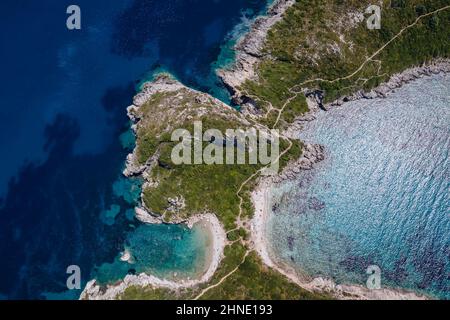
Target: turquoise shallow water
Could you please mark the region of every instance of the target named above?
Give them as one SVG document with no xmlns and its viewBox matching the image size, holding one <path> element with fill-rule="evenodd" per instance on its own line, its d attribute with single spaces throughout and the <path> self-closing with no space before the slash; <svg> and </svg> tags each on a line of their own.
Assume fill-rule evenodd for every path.
<svg viewBox="0 0 450 320">
<path fill-rule="evenodd" d="M 103 263 L 96 271 L 96 280 L 103 284 L 112 283 L 124 278 L 128 274 L 137 274 L 145 272 L 166 279 L 185 279 L 189 277 L 194 278 L 203 272 L 208 267 L 207 262 L 208 247 L 211 240 L 208 233 L 200 227 L 196 226 L 191 230 L 184 226 L 170 225 L 140 225 L 134 232 L 130 233 L 122 247 L 131 253 L 132 258 L 129 263 L 120 260 L 120 255 L 111 263 Z"/>
<path fill-rule="evenodd" d="M 418 80 L 405 86 L 386 99 L 364 100 L 348 103 L 343 107 L 321 113 L 316 121 L 310 123 L 300 135 L 304 141 L 322 144 L 326 149 L 326 160 L 309 172 L 305 172 L 296 180 L 273 189 L 273 212 L 269 225 L 271 248 L 275 256 L 309 275 L 331 277 L 340 283 L 352 283 L 365 284 L 367 279 L 366 270 L 369 265 L 378 265 L 382 271 L 382 285 L 386 287 L 400 287 L 430 294 L 442 298 L 450 299 L 450 173 L 449 169 L 450 125 L 450 76 L 439 75 Z"/>
<path fill-rule="evenodd" d="M 143 179 L 139 178 L 128 178 L 121 176 L 112 184 L 112 190 L 117 202 L 122 201 L 126 205 L 113 204 L 108 208 L 100 212 L 100 221 L 109 226 L 114 226 L 123 214 L 132 230 L 122 243 L 117 243 L 117 249 L 120 253 L 110 262 L 105 262 L 93 269 L 91 277 L 96 279 L 100 284 L 112 284 L 122 279 L 128 274 L 136 274 L 145 273 L 166 279 L 183 279 L 197 277 L 207 268 L 207 259 L 210 241 L 210 232 L 197 225 L 190 229 L 185 225 L 170 225 L 158 224 L 150 225 L 140 223 L 136 225 L 135 210 L 131 207 L 140 204 Z M 125 149 L 132 151 L 135 146 L 135 137 L 131 129 L 120 135 L 120 142 Z M 130 261 L 121 261 L 122 254 L 125 250 L 130 253 L 131 257 Z"/>
<path fill-rule="evenodd" d="M 76 1 L 82 12 L 82 30 L 68 31 L 65 25 L 67 7 L 72 3 L 66 0 L 22 1 L 0 1 L 0 25 L 5 32 L 0 33 L 1 43 L 5 43 L 0 53 L 4 78 L 0 90 L 3 101 L 0 111 L 0 150 L 0 254 L 3 258 L 0 268 L 0 299 L 78 298 L 80 291 L 66 292 L 67 266 L 75 264 L 81 268 L 82 285 L 96 276 L 95 266 L 113 263 L 127 241 L 132 241 L 134 231 L 145 233 L 151 232 L 134 219 L 133 211 L 139 192 L 139 181 L 126 182 L 120 179 L 123 165 L 133 142 L 125 109 L 131 102 L 140 83 L 157 70 L 168 70 L 185 84 L 215 95 L 226 101 L 229 97 L 212 69 L 229 62 L 231 45 L 240 23 L 253 18 L 266 7 L 266 0 L 172 0 Z M 171 234 L 184 231 L 179 229 L 164 236 L 160 235 L 164 226 L 154 232 L 165 241 L 157 244 L 169 246 Z M 159 264 L 146 256 L 147 250 L 135 251 L 154 268 Z M 185 258 L 187 270 L 193 263 Z M 122 273 L 121 268 L 111 279 Z M 186 232 L 187 243 L 191 233 Z M 154 258 L 158 254 L 151 248 Z"/>
</svg>

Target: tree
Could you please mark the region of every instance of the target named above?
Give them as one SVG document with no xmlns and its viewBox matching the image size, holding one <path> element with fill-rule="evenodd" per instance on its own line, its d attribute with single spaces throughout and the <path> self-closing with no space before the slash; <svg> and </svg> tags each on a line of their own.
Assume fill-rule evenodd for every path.
<svg viewBox="0 0 450 320">
<path fill-rule="evenodd" d="M 418 16 L 421 16 L 427 13 L 427 8 L 423 5 L 419 5 L 415 7 L 417 8 L 415 9 Z"/>
<path fill-rule="evenodd" d="M 429 28 L 434 32 L 435 31 L 438 29 L 439 23 L 440 21 L 438 16 L 436 15 L 434 15 L 429 19 L 428 24 Z"/>
</svg>

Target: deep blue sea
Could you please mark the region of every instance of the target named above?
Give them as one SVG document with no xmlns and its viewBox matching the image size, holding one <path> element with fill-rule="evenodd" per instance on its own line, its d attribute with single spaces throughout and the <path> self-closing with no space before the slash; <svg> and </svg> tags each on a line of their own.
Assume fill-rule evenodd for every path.
<svg viewBox="0 0 450 320">
<path fill-rule="evenodd" d="M 73 264 L 81 266 L 83 283 L 95 276 L 105 282 L 114 281 L 128 273 L 150 270 L 157 274 L 195 269 L 194 264 L 203 257 L 201 247 L 194 239 L 201 238 L 196 230 L 190 231 L 181 226 L 143 226 L 133 219 L 132 209 L 139 197 L 139 181 L 124 180 L 121 175 L 125 158 L 133 144 L 125 111 L 140 84 L 157 70 L 169 71 L 186 84 L 207 91 L 224 100 L 228 97 L 214 75 L 213 69 L 230 62 L 233 57 L 231 48 L 236 35 L 244 31 L 249 20 L 266 8 L 267 0 L 149 0 L 97 1 L 77 0 L 82 16 L 82 30 L 69 31 L 66 27 L 66 8 L 73 2 L 64 0 L 2 0 L 0 4 L 0 62 L 2 71 L 0 121 L 0 299 L 77 298 L 80 291 L 66 292 L 66 267 Z M 119 254 L 126 247 L 134 249 L 136 265 L 117 265 Z"/>
<path fill-rule="evenodd" d="M 356 283 L 364 286 L 368 277 L 366 273 L 368 266 L 377 265 L 381 270 L 381 283 L 384 288 L 403 288 L 450 300 L 450 75 L 441 75 L 420 79 L 403 87 L 385 99 L 363 100 L 347 103 L 341 107 L 319 114 L 316 120 L 306 125 L 300 136 L 303 141 L 322 144 L 326 150 L 326 159 L 313 170 L 302 173 L 295 181 L 279 186 L 273 190 L 273 211 L 269 225 L 272 251 L 278 259 L 313 277 L 320 276 L 331 278 L 340 283 Z"/>
</svg>

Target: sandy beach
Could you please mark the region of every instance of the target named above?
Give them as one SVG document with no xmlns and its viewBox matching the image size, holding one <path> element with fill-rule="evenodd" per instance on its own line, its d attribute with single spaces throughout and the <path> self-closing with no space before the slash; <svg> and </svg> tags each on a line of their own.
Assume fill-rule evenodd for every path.
<svg viewBox="0 0 450 320">
<path fill-rule="evenodd" d="M 322 161 L 325 156 L 322 149 L 312 145 L 306 145 L 303 156 L 298 160 L 290 165 L 278 176 L 262 179 L 252 193 L 252 199 L 255 209 L 255 213 L 251 223 L 251 236 L 253 247 L 258 253 L 264 264 L 276 270 L 303 288 L 312 291 L 330 292 L 339 299 L 402 300 L 406 299 L 413 300 L 423 300 L 429 297 L 399 289 L 384 288 L 379 290 L 370 290 L 363 286 L 348 284 L 337 284 L 332 280 L 319 277 L 314 279 L 300 274 L 291 267 L 276 260 L 270 252 L 270 247 L 268 243 L 267 227 L 271 208 L 270 202 L 271 198 L 270 192 L 273 185 L 295 177 L 300 171 L 312 169 L 316 163 Z M 360 92 L 346 100 L 350 101 L 365 99 L 384 98 L 403 85 L 421 77 L 450 72 L 450 61 L 440 59 L 423 66 L 411 68 L 393 76 L 388 82 L 374 89 L 369 93 Z M 302 123 L 316 120 L 315 114 L 319 109 L 314 101 L 307 99 L 311 111 L 300 117 L 286 130 L 285 135 L 295 138 L 303 127 Z M 346 103 L 341 99 L 328 105 L 327 108 L 344 107 Z"/>
<path fill-rule="evenodd" d="M 319 278 L 312 279 L 304 275 L 300 275 L 292 268 L 276 260 L 270 251 L 267 232 L 268 221 L 270 217 L 271 189 L 274 183 L 280 183 L 284 180 L 294 177 L 299 171 L 311 169 L 314 165 L 314 159 L 321 159 L 323 153 L 320 146 L 310 146 L 301 158 L 286 169 L 280 176 L 262 179 L 252 193 L 252 199 L 255 210 L 254 216 L 251 221 L 251 241 L 253 248 L 260 256 L 264 264 L 282 274 L 301 287 L 311 291 L 329 292 L 339 299 L 426 299 L 418 294 L 392 289 L 370 290 L 362 286 L 338 284 L 329 279 Z M 222 261 L 224 248 L 227 243 L 226 233 L 218 218 L 212 213 L 195 215 L 186 221 L 175 221 L 175 223 L 184 223 L 191 228 L 195 225 L 199 224 L 209 232 L 212 240 L 212 244 L 207 257 L 207 268 L 198 279 L 188 279 L 177 281 L 162 279 L 144 273 L 137 275 L 128 275 L 122 282 L 103 288 L 93 280 L 89 282 L 81 295 L 81 299 L 105 300 L 118 298 L 129 286 L 150 286 L 156 288 L 164 288 L 175 290 L 192 287 L 208 282 L 213 276 Z M 256 21 L 250 32 L 241 39 L 236 46 L 236 61 L 232 69 L 219 70 L 218 73 L 225 85 L 232 91 L 246 80 L 256 78 L 255 66 L 258 62 L 261 49 L 269 29 L 282 18 L 284 12 L 295 2 L 291 0 L 278 0 L 272 6 L 267 16 L 262 17 Z M 393 76 L 390 81 L 368 93 L 359 92 L 354 95 L 340 99 L 329 106 L 342 106 L 345 102 L 364 98 L 371 99 L 386 95 L 402 85 L 424 75 L 438 73 L 444 70 L 449 70 L 448 61 L 439 61 L 434 65 L 410 69 L 401 74 Z M 144 85 L 141 92 L 134 98 L 133 105 L 128 108 L 128 114 L 133 123 L 134 131 L 138 120 L 133 114 L 156 92 L 172 92 L 184 87 L 180 83 L 166 75 Z M 145 176 L 146 172 L 151 170 L 151 165 L 154 159 L 149 159 L 146 165 L 137 165 L 135 150 L 127 159 L 127 166 L 124 172 L 124 176 Z M 284 135 L 294 137 L 305 121 L 313 121 L 317 108 L 312 100 L 308 99 L 311 111 L 298 119 Z M 151 215 L 143 208 L 136 208 L 136 218 L 142 222 L 152 224 L 164 222 L 160 219 Z M 235 102 L 241 102 L 239 98 L 240 92 L 232 92 Z M 221 102 L 216 102 L 226 108 L 230 107 Z M 129 259 L 128 255 L 124 253 L 123 260 Z M 311 153 L 305 157 L 307 152 Z"/>
<path fill-rule="evenodd" d="M 80 297 L 81 300 L 87 299 L 90 300 L 113 300 L 125 292 L 126 289 L 132 286 L 139 286 L 143 287 L 150 286 L 156 288 L 164 288 L 172 290 L 177 290 L 196 286 L 200 284 L 208 282 L 212 277 L 216 271 L 222 260 L 224 248 L 227 243 L 226 234 L 224 229 L 217 217 L 213 214 L 201 214 L 194 216 L 186 222 L 187 226 L 191 228 L 199 224 L 204 228 L 208 230 L 211 238 L 210 252 L 207 253 L 207 268 L 198 279 L 186 279 L 178 281 L 163 279 L 143 273 L 136 275 L 128 275 L 121 281 L 114 285 L 110 285 L 105 288 L 97 284 L 96 280 L 92 280 L 87 284 Z"/>
<path fill-rule="evenodd" d="M 284 275 L 293 282 L 305 289 L 311 291 L 328 292 L 340 299 L 383 300 L 426 300 L 428 297 L 400 289 L 384 288 L 377 290 L 370 290 L 364 286 L 349 284 L 336 284 L 333 280 L 320 277 L 312 278 L 298 272 L 288 265 L 277 260 L 271 252 L 267 232 L 268 223 L 271 212 L 271 189 L 274 185 L 295 177 L 300 171 L 312 169 L 316 163 L 321 162 L 326 155 L 321 147 L 307 144 L 301 158 L 287 166 L 283 172 L 277 176 L 262 179 L 251 195 L 255 210 L 254 216 L 251 222 L 251 240 L 254 250 L 258 253 L 264 264 Z M 364 99 L 384 98 L 402 86 L 419 78 L 441 73 L 450 73 L 450 63 L 448 59 L 439 59 L 422 66 L 411 68 L 392 76 L 390 80 L 367 93 L 359 92 L 349 97 L 342 98 L 327 105 L 327 109 L 337 107 L 345 107 L 346 102 Z M 313 121 L 316 119 L 315 115 L 319 110 L 317 103 L 311 99 L 307 99 L 310 111 L 296 120 L 283 134 L 292 138 L 297 137 L 305 122 Z"/>
<path fill-rule="evenodd" d="M 270 194 L 273 183 L 270 178 L 261 181 L 257 187 L 252 193 L 252 199 L 255 209 L 255 213 L 251 223 L 251 241 L 254 249 L 258 253 L 264 264 L 282 274 L 295 283 L 306 290 L 320 292 L 327 292 L 339 299 L 379 300 L 426 300 L 427 297 L 419 295 L 413 292 L 408 292 L 403 290 L 383 288 L 379 290 L 370 290 L 363 286 L 347 284 L 337 284 L 332 280 L 319 277 L 313 278 L 300 274 L 290 266 L 276 260 L 270 252 L 268 241 L 267 228 L 270 217 L 270 207 L 271 196 Z"/>
</svg>

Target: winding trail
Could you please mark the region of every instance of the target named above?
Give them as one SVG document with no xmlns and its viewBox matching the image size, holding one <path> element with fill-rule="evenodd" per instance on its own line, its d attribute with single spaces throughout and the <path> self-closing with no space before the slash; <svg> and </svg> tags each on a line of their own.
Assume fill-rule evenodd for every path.
<svg viewBox="0 0 450 320">
<path fill-rule="evenodd" d="M 314 82 L 322 82 L 333 83 L 338 81 L 350 79 L 362 70 L 366 64 L 370 61 L 374 61 L 373 59 L 378 55 L 389 45 L 399 37 L 407 30 L 415 26 L 420 20 L 424 18 L 445 10 L 450 9 L 450 5 L 446 6 L 426 14 L 424 14 L 416 18 L 416 20 L 411 24 L 403 28 L 391 39 L 364 61 L 359 68 L 355 70 L 352 74 L 332 80 L 328 80 L 319 78 L 315 79 L 308 80 L 300 84 L 293 87 L 294 88 L 297 86 L 303 86 L 306 84 Z"/>
<path fill-rule="evenodd" d="M 220 279 L 217 283 L 213 284 L 202 290 L 200 294 L 195 297 L 194 300 L 200 299 L 205 293 L 214 288 L 220 285 L 227 279 L 237 271 L 240 267 L 246 260 L 248 256 L 254 249 L 247 249 L 241 262 L 231 271 L 226 275 Z M 241 185 L 237 193 L 240 200 L 239 209 L 239 214 L 236 220 L 240 225 L 242 213 L 242 205 L 244 200 L 240 193 L 247 183 L 248 183 L 257 176 L 264 170 L 271 166 L 267 166 L 260 169 L 251 176 L 245 181 Z M 289 142 L 289 146 L 277 157 L 276 162 L 280 161 L 281 157 L 282 157 L 293 147 L 293 142 L 288 137 L 282 136 L 284 138 Z M 228 231 L 227 234 L 240 228 L 239 224 L 235 229 Z M 245 243 L 242 238 L 240 240 L 245 247 Z M 248 233 L 250 231 L 247 229 Z"/>
<path fill-rule="evenodd" d="M 381 68 L 382 60 L 374 60 L 382 51 L 394 41 L 401 36 L 404 32 L 413 27 L 422 19 L 448 9 L 450 9 L 450 4 L 444 7 L 420 16 L 411 24 L 403 28 L 391 39 L 369 57 L 352 73 L 346 76 L 330 80 L 319 78 L 307 80 L 288 89 L 293 95 L 292 97 L 288 98 L 280 109 L 273 107 L 272 102 L 265 101 L 269 106 L 268 110 L 262 118 L 267 119 L 268 115 L 274 110 L 278 112 L 278 116 L 272 128 L 275 129 L 278 125 L 285 108 L 296 98 L 302 93 L 301 89 L 307 84 L 318 82 L 334 83 L 343 80 L 350 79 L 356 75 L 371 61 L 379 63 L 378 74 Z M 236 221 L 238 225 L 235 229 L 228 231 L 227 236 L 230 232 L 235 231 L 244 226 L 241 221 L 242 213 L 242 206 L 245 199 L 240 195 L 244 187 L 264 170 L 270 167 L 267 166 L 260 169 L 243 182 L 236 194 L 239 199 L 239 213 Z M 219 286 L 238 270 L 240 267 L 246 260 L 248 256 L 254 249 L 247 249 L 241 262 L 231 271 L 223 277 L 216 283 L 202 290 L 193 300 L 198 300 L 208 291 Z M 286 139 L 289 143 L 289 147 L 284 150 L 278 157 L 277 162 L 292 148 L 293 144 L 292 140 L 286 136 L 280 135 L 280 137 Z M 269 128 L 253 119 L 249 119 L 258 126 L 262 127 L 269 131 Z M 368 79 L 359 79 L 356 81 L 363 80 L 368 81 Z M 301 88 L 297 91 L 294 91 L 297 87 Z M 245 244 L 244 241 L 240 239 Z"/>
<path fill-rule="evenodd" d="M 374 60 L 375 57 L 379 55 L 382 51 L 394 41 L 398 38 L 406 31 L 415 26 L 419 21 L 428 16 L 430 16 L 445 10 L 450 9 L 450 5 L 441 8 L 417 17 L 415 21 L 401 29 L 397 34 L 376 51 L 369 57 L 352 73 L 346 76 L 330 80 L 319 78 L 307 80 L 290 88 L 288 92 L 294 93 L 294 96 L 288 99 L 281 109 L 272 108 L 280 112 L 279 113 L 277 119 L 274 126 L 275 127 L 277 126 L 285 109 L 290 102 L 297 97 L 300 92 L 291 92 L 299 86 L 300 90 L 307 84 L 318 82 L 334 83 L 343 80 L 347 80 L 352 78 L 356 75 L 371 61 L 379 63 L 378 74 L 381 68 L 381 60 Z"/>
<path fill-rule="evenodd" d="M 233 274 L 235 273 L 246 260 L 246 259 L 252 250 L 247 250 L 245 253 L 243 258 L 240 264 L 234 269 L 226 275 L 220 279 L 217 283 L 206 288 L 202 290 L 203 291 L 192 300 L 197 300 L 202 297 L 205 293 L 214 288 L 219 286 Z"/>
</svg>

